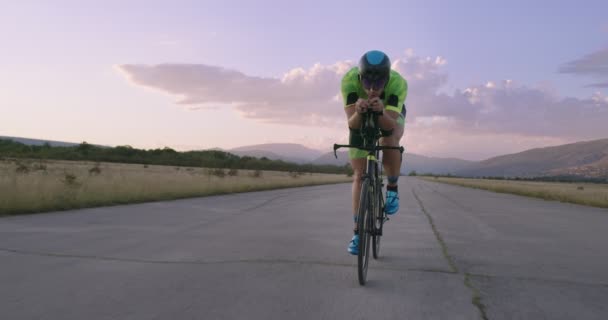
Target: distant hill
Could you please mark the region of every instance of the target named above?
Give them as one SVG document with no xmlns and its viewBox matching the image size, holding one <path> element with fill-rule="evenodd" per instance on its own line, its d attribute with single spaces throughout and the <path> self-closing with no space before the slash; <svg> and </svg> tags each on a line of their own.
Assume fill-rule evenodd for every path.
<svg viewBox="0 0 608 320">
<path fill-rule="evenodd" d="M 41 146 L 48 142 L 50 146 L 52 146 L 67 147 L 79 145 L 80 143 L 65 142 L 59 141 L 49 140 L 35 139 L 18 137 L 4 136 L 0 136 L 0 139 L 9 140 L 10 140 L 21 143 L 27 145 L 37 145 Z"/>
<path fill-rule="evenodd" d="M 550 170 L 547 175 L 554 176 L 575 176 L 597 178 L 603 178 L 608 179 L 608 157 L 606 157 L 594 163 L 584 165 Z"/>
<path fill-rule="evenodd" d="M 578 176 L 588 178 L 603 178 L 608 179 L 608 138 L 598 140 L 586 141 L 556 146 L 532 149 L 517 153 L 499 156 L 477 162 L 453 158 L 440 158 L 424 156 L 405 152 L 401 172 L 406 175 L 415 170 L 418 174 L 430 173 L 435 174 L 451 174 L 461 176 L 479 177 L 483 176 L 518 177 L 569 176 Z M 280 160 L 300 164 L 309 163 L 322 165 L 326 164 L 342 166 L 349 162 L 347 149 L 338 151 L 338 159 L 335 158 L 333 152 L 324 152 L 293 143 L 271 143 L 246 146 L 230 149 L 224 151 L 240 156 L 249 156 L 259 158 L 265 157 L 272 160 Z M 0 136 L 0 139 L 7 139 L 29 145 L 42 145 L 47 142 L 52 146 L 75 146 L 79 143 L 5 136 Z M 219 148 L 212 149 L 223 150 Z"/>
<path fill-rule="evenodd" d="M 450 173 L 452 174 L 475 163 L 476 162 L 453 158 L 440 158 L 428 157 L 405 152 L 402 163 L 401 172 L 403 174 L 408 174 L 412 171 L 419 173 L 446 174 Z M 333 152 L 326 153 L 318 158 L 312 163 L 316 164 L 321 164 L 344 165 L 345 163 L 349 163 L 348 152 L 347 150 L 340 150 L 337 152 L 338 158 L 336 159 Z"/>
<path fill-rule="evenodd" d="M 322 155 L 321 151 L 309 148 L 299 144 L 291 143 L 271 143 L 267 144 L 263 144 L 244 146 L 226 150 L 226 151 L 240 156 L 265 157 L 274 160 L 278 160 L 278 159 L 290 162 L 300 163 L 308 163 L 312 162 L 317 158 Z"/>
<path fill-rule="evenodd" d="M 493 176 L 516 177 L 530 177 L 560 175 L 576 175 L 588 177 L 608 177 L 608 139 L 602 139 L 542 148 L 536 148 L 518 153 L 494 157 L 474 164 L 457 172 L 458 175 L 469 176 Z"/>
<path fill-rule="evenodd" d="M 248 156 L 252 157 L 259 158 L 265 157 L 272 160 L 285 160 L 287 157 L 282 156 L 272 152 L 263 150 L 246 150 L 242 151 L 238 150 L 228 150 L 225 152 L 228 152 L 242 157 L 243 156 Z"/>
<path fill-rule="evenodd" d="M 429 157 L 405 152 L 402 164 L 402 172 L 408 175 L 411 171 L 415 171 L 419 174 L 423 173 L 442 174 L 453 174 L 471 165 L 475 164 L 475 162 L 456 158 L 445 158 Z"/>
<path fill-rule="evenodd" d="M 451 174 L 461 176 L 479 177 L 484 176 L 519 177 L 568 176 L 576 176 L 588 178 L 608 178 L 608 138 L 549 147 L 532 149 L 518 153 L 500 156 L 477 162 L 453 158 L 438 158 L 419 155 L 405 152 L 401 172 L 406 175 L 415 170 L 418 174 L 428 173 L 435 174 Z M 332 151 L 321 156 L 314 161 L 315 164 L 329 164 L 342 165 L 349 161 L 347 151 L 339 151 L 337 160 Z"/>
<path fill-rule="evenodd" d="M 337 153 L 337 160 L 335 157 L 333 151 L 321 155 L 312 161 L 314 165 L 315 164 L 321 164 L 337 165 L 341 166 L 345 164 L 349 163 L 348 152 L 349 151 L 343 150 L 338 150 Z"/>
</svg>

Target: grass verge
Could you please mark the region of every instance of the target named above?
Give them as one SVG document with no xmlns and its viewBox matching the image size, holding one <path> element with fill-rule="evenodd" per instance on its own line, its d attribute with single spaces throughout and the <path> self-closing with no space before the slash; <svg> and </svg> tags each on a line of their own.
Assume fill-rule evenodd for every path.
<svg viewBox="0 0 608 320">
<path fill-rule="evenodd" d="M 418 177 L 424 180 L 444 183 L 474 188 L 492 191 L 502 193 L 507 193 L 544 199 L 604 208 L 608 208 L 608 184 L 576 183 L 540 182 L 503 180 L 469 179 L 459 178 L 435 177 Z"/>
<path fill-rule="evenodd" d="M 175 199 L 233 193 L 348 182 L 353 180 L 345 175 L 251 170 L 224 169 L 151 165 L 58 161 L 20 160 L 0 160 L 0 216 L 122 204 Z"/>
</svg>

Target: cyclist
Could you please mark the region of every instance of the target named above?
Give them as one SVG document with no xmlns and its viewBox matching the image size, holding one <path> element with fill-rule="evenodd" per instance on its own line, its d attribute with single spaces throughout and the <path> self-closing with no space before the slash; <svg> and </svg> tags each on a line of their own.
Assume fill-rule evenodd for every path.
<svg viewBox="0 0 608 320">
<path fill-rule="evenodd" d="M 350 133 L 349 144 L 361 146 L 363 142 L 360 133 L 362 121 L 362 114 L 370 110 L 383 113 L 378 118 L 378 122 L 383 135 L 379 143 L 384 146 L 399 146 L 399 141 L 403 135 L 406 113 L 405 102 L 408 87 L 407 82 L 399 73 L 391 69 L 390 59 L 384 52 L 373 50 L 365 53 L 360 59 L 358 66 L 352 68 L 345 74 L 341 82 L 341 89 Z M 399 210 L 398 182 L 401 164 L 401 153 L 397 150 L 383 150 L 382 160 L 388 179 L 385 206 L 385 210 L 388 215 L 394 215 Z M 352 200 L 355 224 L 354 235 L 348 246 L 348 252 L 354 255 L 358 255 L 358 244 L 357 215 L 361 186 L 361 179 L 366 169 L 366 157 L 369 151 L 353 148 L 349 148 L 349 157 L 354 173 L 352 188 Z"/>
</svg>

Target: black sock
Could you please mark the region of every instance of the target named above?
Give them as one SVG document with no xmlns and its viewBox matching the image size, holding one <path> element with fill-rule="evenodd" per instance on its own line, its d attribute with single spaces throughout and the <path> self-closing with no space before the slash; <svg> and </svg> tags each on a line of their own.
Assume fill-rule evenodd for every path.
<svg viewBox="0 0 608 320">
<path fill-rule="evenodd" d="M 387 191 L 393 191 L 398 192 L 398 185 L 393 186 L 387 185 Z"/>
</svg>

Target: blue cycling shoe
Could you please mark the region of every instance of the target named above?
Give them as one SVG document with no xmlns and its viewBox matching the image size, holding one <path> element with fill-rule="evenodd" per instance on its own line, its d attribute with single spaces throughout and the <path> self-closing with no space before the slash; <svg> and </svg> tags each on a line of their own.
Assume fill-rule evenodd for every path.
<svg viewBox="0 0 608 320">
<path fill-rule="evenodd" d="M 385 208 L 385 212 L 389 215 L 393 215 L 394 214 L 398 211 L 399 207 L 399 197 L 397 192 L 395 191 L 389 190 L 387 192 Z"/>
<path fill-rule="evenodd" d="M 354 235 L 349 244 L 348 248 L 348 252 L 353 255 L 358 255 L 359 239 L 359 235 Z"/>
</svg>

